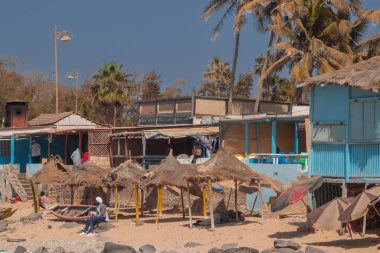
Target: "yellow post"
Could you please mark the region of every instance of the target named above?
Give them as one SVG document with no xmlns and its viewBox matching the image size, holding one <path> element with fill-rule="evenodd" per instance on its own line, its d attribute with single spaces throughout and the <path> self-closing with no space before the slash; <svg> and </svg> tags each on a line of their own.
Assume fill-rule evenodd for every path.
<svg viewBox="0 0 380 253">
<path fill-rule="evenodd" d="M 209 191 L 209 196 L 210 212 L 211 226 L 211 230 L 214 230 L 215 228 L 214 218 L 213 209 L 213 201 L 212 184 L 211 179 L 208 179 Z"/>
<path fill-rule="evenodd" d="M 36 206 L 36 213 L 39 213 L 40 208 L 39 205 L 39 201 L 40 203 L 39 198 L 39 190 L 37 182 L 35 185 L 35 190 Z"/>
<path fill-rule="evenodd" d="M 76 194 L 77 202 L 76 200 L 78 206 L 79 204 L 80 206 L 81 199 L 80 194 L 80 190 L 78 185 L 76 188 Z"/>
<path fill-rule="evenodd" d="M 136 216 L 136 222 L 140 221 L 139 220 L 139 198 L 138 189 L 138 185 L 135 185 L 135 200 Z"/>
<path fill-rule="evenodd" d="M 155 223 L 157 226 L 158 222 L 159 215 L 160 201 L 160 187 L 158 187 L 157 190 L 157 200 L 156 215 L 156 219 Z"/>
<path fill-rule="evenodd" d="M 114 194 L 114 210 L 115 220 L 119 219 L 118 218 L 118 187 L 116 184 Z"/>
<path fill-rule="evenodd" d="M 206 187 L 203 187 L 202 191 L 203 207 L 203 211 L 204 217 L 207 217 L 207 196 Z"/>
<path fill-rule="evenodd" d="M 160 187 L 160 209 L 159 207 L 160 211 L 159 214 L 161 219 L 162 217 L 163 203 L 163 189 L 164 188 Z"/>
</svg>

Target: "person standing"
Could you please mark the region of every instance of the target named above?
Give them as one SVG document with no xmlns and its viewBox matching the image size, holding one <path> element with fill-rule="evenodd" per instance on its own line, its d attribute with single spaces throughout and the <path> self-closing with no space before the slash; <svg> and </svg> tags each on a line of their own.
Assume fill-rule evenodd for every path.
<svg viewBox="0 0 380 253">
<path fill-rule="evenodd" d="M 72 160 L 74 165 L 80 165 L 81 163 L 81 157 L 80 152 L 78 147 L 72 154 L 71 157 Z"/>
<path fill-rule="evenodd" d="M 32 148 L 32 162 L 33 164 L 37 163 L 41 163 L 41 145 L 34 140 L 33 139 Z"/>
</svg>

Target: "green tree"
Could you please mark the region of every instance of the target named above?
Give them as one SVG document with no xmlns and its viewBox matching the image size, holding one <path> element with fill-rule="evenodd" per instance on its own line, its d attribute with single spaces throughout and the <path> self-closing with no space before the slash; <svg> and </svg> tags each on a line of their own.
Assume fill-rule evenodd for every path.
<svg viewBox="0 0 380 253">
<path fill-rule="evenodd" d="M 206 7 L 203 14 L 203 18 L 206 22 L 211 15 L 215 13 L 224 9 L 223 14 L 212 31 L 212 35 L 211 40 L 214 41 L 217 37 L 225 21 L 229 16 L 234 15 L 235 17 L 235 25 L 234 23 L 235 31 L 235 40 L 233 61 L 232 68 L 230 75 L 229 82 L 227 83 L 228 87 L 227 93 L 228 99 L 227 113 L 230 114 L 232 113 L 232 104 L 233 92 L 235 83 L 236 69 L 239 51 L 240 41 L 240 31 L 246 20 L 243 14 L 239 16 L 238 15 L 241 4 L 241 0 L 210 0 L 209 4 Z"/>
<path fill-rule="evenodd" d="M 228 62 L 223 63 L 220 57 L 214 57 L 212 61 L 209 62 L 208 67 L 204 72 L 203 75 L 205 82 L 202 83 L 201 88 L 202 90 L 202 85 L 206 85 L 208 88 L 205 90 L 210 90 L 210 89 L 213 85 L 213 90 L 214 96 L 223 97 L 227 96 L 229 91 L 229 84 L 231 80 L 231 73 Z"/>
<path fill-rule="evenodd" d="M 155 70 L 153 70 L 144 76 L 144 80 L 142 82 L 142 99 L 146 100 L 151 99 L 156 99 L 160 97 L 161 93 L 161 79 L 160 81 L 161 76 L 157 74 Z"/>
<path fill-rule="evenodd" d="M 234 94 L 233 94 L 235 98 L 243 98 L 247 99 L 250 98 L 251 94 L 251 90 L 253 85 L 253 74 L 251 73 L 244 73 L 239 76 L 238 81 L 234 88 Z"/>
<path fill-rule="evenodd" d="M 177 80 L 168 87 L 164 89 L 164 90 L 161 95 L 161 97 L 168 98 L 174 98 L 182 96 L 182 86 L 189 82 L 188 80 Z"/>
<path fill-rule="evenodd" d="M 94 82 L 91 88 L 91 93 L 94 100 L 104 105 L 113 107 L 113 125 L 116 126 L 117 118 L 117 113 L 118 109 L 123 107 L 127 105 L 130 101 L 128 95 L 128 76 L 125 71 L 122 65 L 117 65 L 115 61 L 110 63 L 106 64 L 93 76 Z"/>
</svg>

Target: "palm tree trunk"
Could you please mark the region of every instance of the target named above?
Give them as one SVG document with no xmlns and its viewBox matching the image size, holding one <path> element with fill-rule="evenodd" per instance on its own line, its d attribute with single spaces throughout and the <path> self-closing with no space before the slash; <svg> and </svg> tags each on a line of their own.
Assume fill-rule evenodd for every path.
<svg viewBox="0 0 380 253">
<path fill-rule="evenodd" d="M 114 104 L 114 108 L 113 123 L 114 128 L 116 125 L 117 110 L 116 104 L 115 106 Z"/>
<path fill-rule="evenodd" d="M 231 76 L 231 78 L 229 86 L 228 99 L 227 114 L 230 115 L 232 114 L 232 109 L 233 91 L 235 81 L 236 69 L 238 56 L 240 41 L 240 32 L 239 30 L 236 34 L 235 39 L 235 45 L 233 62 Z"/>
<path fill-rule="evenodd" d="M 254 112 L 258 114 L 259 110 L 260 101 L 262 97 L 262 92 L 264 80 L 265 79 L 263 75 L 266 71 L 268 67 L 269 63 L 270 49 L 273 43 L 274 35 L 273 31 L 271 31 L 270 37 L 267 48 L 266 56 L 264 62 L 263 67 L 260 78 L 258 82 L 256 99 L 255 104 Z"/>
</svg>

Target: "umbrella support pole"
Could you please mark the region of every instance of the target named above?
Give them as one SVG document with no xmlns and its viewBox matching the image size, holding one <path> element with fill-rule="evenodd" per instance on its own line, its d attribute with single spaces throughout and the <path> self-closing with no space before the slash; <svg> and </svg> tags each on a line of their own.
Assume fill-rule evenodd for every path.
<svg viewBox="0 0 380 253">
<path fill-rule="evenodd" d="M 160 198 L 159 213 L 159 217 L 162 218 L 163 208 L 163 189 L 164 188 L 160 187 Z"/>
<path fill-rule="evenodd" d="M 366 226 L 367 214 L 365 214 L 365 216 L 363 218 L 363 222 L 362 235 L 361 233 L 362 238 L 364 238 L 366 233 Z"/>
<path fill-rule="evenodd" d="M 186 184 L 187 182 L 187 188 L 188 198 L 189 214 L 189 227 L 192 228 L 192 220 L 191 205 L 191 201 L 190 194 L 189 183 L 187 180 Z"/>
<path fill-rule="evenodd" d="M 184 189 L 180 188 L 181 198 L 181 203 L 182 211 L 183 219 L 185 219 L 185 212 L 184 201 L 183 190 Z"/>
<path fill-rule="evenodd" d="M 233 180 L 235 181 L 235 210 L 236 222 L 240 221 L 239 220 L 238 213 L 238 198 L 237 200 L 238 196 L 238 185 L 237 180 Z"/>
<path fill-rule="evenodd" d="M 139 200 L 138 185 L 135 185 L 135 203 L 136 219 L 136 224 L 139 220 Z"/>
<path fill-rule="evenodd" d="M 80 193 L 79 186 L 77 186 L 76 189 L 76 199 L 77 205 L 80 205 L 80 201 L 81 197 L 80 199 Z"/>
<path fill-rule="evenodd" d="M 232 192 L 232 190 L 231 188 L 229 195 L 227 203 L 227 205 L 226 209 L 228 210 L 229 205 Z"/>
<path fill-rule="evenodd" d="M 114 189 L 114 212 L 115 220 L 118 220 L 118 186 L 116 185 Z"/>
<path fill-rule="evenodd" d="M 143 211 L 144 197 L 144 190 L 145 189 L 141 188 L 141 205 L 140 212 L 140 216 L 143 217 Z"/>
<path fill-rule="evenodd" d="M 72 204 L 73 206 L 74 202 L 74 189 L 71 185 L 70 188 L 70 204 Z"/>
<path fill-rule="evenodd" d="M 209 199 L 210 211 L 211 227 L 212 232 L 215 228 L 214 218 L 213 207 L 213 201 L 212 184 L 211 179 L 208 179 L 209 191 Z"/>
<path fill-rule="evenodd" d="M 207 217 L 207 194 L 206 189 L 207 188 L 203 187 L 202 192 L 202 197 L 203 209 L 203 213 L 204 217 Z"/>
<path fill-rule="evenodd" d="M 373 208 L 377 214 L 380 219 L 380 214 L 374 205 L 370 204 L 371 208 L 372 206 Z"/>
<path fill-rule="evenodd" d="M 305 203 L 303 199 L 302 200 L 303 205 L 304 204 L 307 209 L 307 213 L 309 213 L 311 208 L 310 207 L 310 206 Z M 311 225 L 313 224 L 310 219 L 306 216 L 308 221 Z"/>
<path fill-rule="evenodd" d="M 160 200 L 160 187 L 157 187 L 157 202 L 156 213 L 156 217 L 155 224 L 158 225 L 159 214 Z"/>
<path fill-rule="evenodd" d="M 260 181 L 258 185 L 259 187 L 259 197 L 260 203 L 261 209 L 260 207 L 261 217 L 261 225 L 265 224 L 264 223 L 264 218 L 263 205 L 263 201 L 262 190 L 261 183 Z"/>
<path fill-rule="evenodd" d="M 252 208 L 250 212 L 250 216 L 252 216 L 256 202 L 258 197 L 259 193 L 257 193 L 255 199 L 253 203 Z"/>
</svg>

